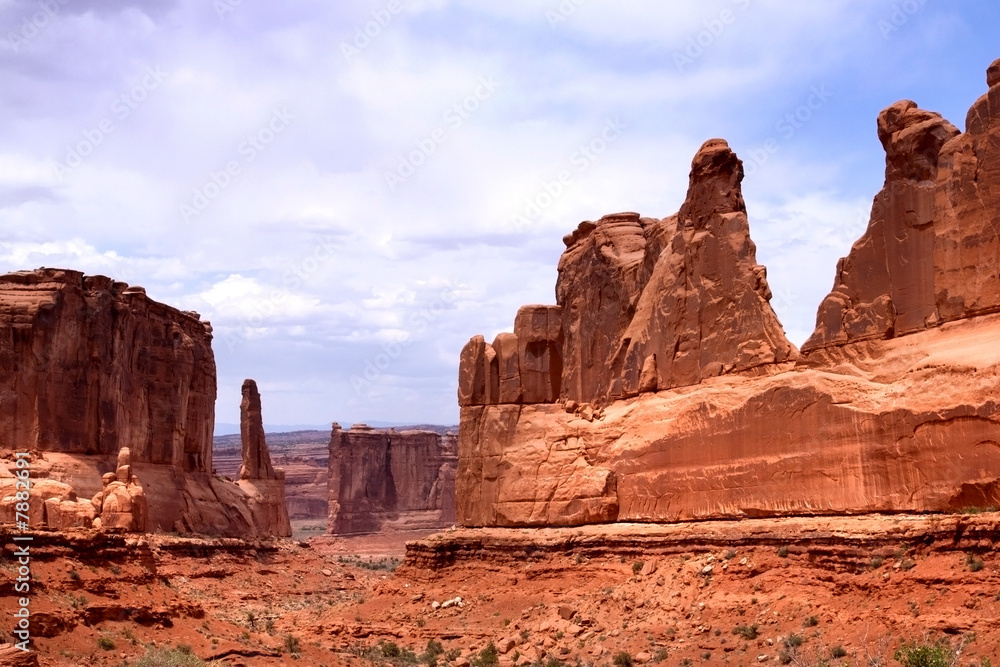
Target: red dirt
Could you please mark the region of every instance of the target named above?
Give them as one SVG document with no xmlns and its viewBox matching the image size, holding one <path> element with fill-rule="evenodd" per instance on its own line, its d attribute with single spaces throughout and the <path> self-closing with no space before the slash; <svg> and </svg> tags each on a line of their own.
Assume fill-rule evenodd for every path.
<svg viewBox="0 0 1000 667">
<path fill-rule="evenodd" d="M 800 636 L 799 664 L 811 665 L 840 645 L 848 655 L 830 664 L 866 664 L 866 653 L 881 653 L 887 666 L 900 639 L 942 638 L 963 648 L 960 665 L 1000 656 L 1000 562 L 993 550 L 1000 537 L 1000 514 L 970 516 L 780 519 L 657 526 L 622 525 L 540 530 L 450 530 L 411 546 L 407 563 L 393 572 L 359 565 L 402 556 L 404 535 L 313 539 L 308 548 L 289 541 L 249 543 L 156 536 L 141 539 L 87 534 L 38 534 L 32 549 L 32 630 L 41 665 L 130 665 L 154 642 L 158 647 L 188 644 L 195 655 L 230 665 L 336 665 L 370 663 L 380 641 L 391 641 L 420 655 L 430 639 L 440 640 L 453 659 L 437 662 L 460 666 L 492 640 L 502 651 L 501 666 L 545 657 L 605 666 L 619 650 L 662 665 L 713 664 L 778 664 L 783 637 Z M 9 535 L 3 535 L 4 559 L 0 577 L 5 631 L 13 601 Z M 300 660 L 281 652 L 288 636 L 298 640 Z M 759 636 L 749 640 L 733 633 L 736 627 L 757 625 Z M 431 603 L 461 597 L 464 605 L 434 610 Z M 115 643 L 112 651 L 97 647 L 102 636 Z"/>
</svg>

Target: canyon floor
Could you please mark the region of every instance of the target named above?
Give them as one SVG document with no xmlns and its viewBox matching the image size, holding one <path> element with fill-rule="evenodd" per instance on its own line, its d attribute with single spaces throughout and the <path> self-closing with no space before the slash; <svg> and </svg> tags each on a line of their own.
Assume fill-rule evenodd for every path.
<svg viewBox="0 0 1000 667">
<path fill-rule="evenodd" d="M 555 667 L 560 663 L 592 665 L 662 664 L 666 666 L 711 664 L 892 665 L 899 642 L 945 643 L 960 655 L 957 665 L 984 665 L 1000 657 L 1000 561 L 994 550 L 1000 538 L 1000 513 L 744 520 L 669 525 L 612 525 L 562 529 L 454 529 L 435 534 L 404 534 L 248 543 L 233 540 L 75 533 L 36 533 L 32 548 L 32 632 L 40 665 L 202 664 L 193 657 L 223 665 L 447 665 L 480 667 L 534 663 Z M 15 577 L 10 534 L 4 534 L 0 582 L 3 608 L 13 607 Z M 142 662 L 143 656 L 158 654 L 175 662 Z"/>
</svg>

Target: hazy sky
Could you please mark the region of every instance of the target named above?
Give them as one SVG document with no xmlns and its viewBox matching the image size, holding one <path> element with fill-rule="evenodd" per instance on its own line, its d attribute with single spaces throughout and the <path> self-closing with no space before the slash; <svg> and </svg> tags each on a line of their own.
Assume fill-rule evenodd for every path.
<svg viewBox="0 0 1000 667">
<path fill-rule="evenodd" d="M 333 2 L 238 0 L 99 2 L 95 0 L 0 0 L 0 65 L 3 87 L 0 133 L 0 271 L 64 266 L 144 285 L 152 298 L 203 314 L 214 326 L 219 379 L 218 421 L 237 422 L 241 381 L 252 376 L 260 385 L 268 424 L 369 420 L 456 423 L 457 355 L 469 336 L 509 330 L 520 304 L 552 303 L 561 238 L 581 221 L 624 210 L 661 218 L 677 211 L 684 197 L 691 157 L 706 138 L 725 137 L 746 163 L 744 190 L 759 261 L 768 267 L 776 311 L 796 345 L 808 338 L 821 297 L 831 288 L 836 261 L 862 231 L 885 167 L 874 124 L 879 110 L 906 97 L 964 127 L 966 109 L 986 90 L 985 68 L 1000 55 L 1000 10 L 993 1 L 787 0 L 666 1 L 662 0 L 412 0 Z"/>
</svg>

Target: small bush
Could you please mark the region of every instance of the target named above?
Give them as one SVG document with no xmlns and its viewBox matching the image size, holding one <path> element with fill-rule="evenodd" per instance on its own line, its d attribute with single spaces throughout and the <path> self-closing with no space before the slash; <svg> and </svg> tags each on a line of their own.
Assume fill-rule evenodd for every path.
<svg viewBox="0 0 1000 667">
<path fill-rule="evenodd" d="M 757 638 L 758 634 L 758 625 L 754 624 L 755 625 L 742 625 L 736 626 L 733 630 L 733 634 L 747 640 L 752 640 Z"/>
<path fill-rule="evenodd" d="M 904 642 L 894 654 L 894 659 L 901 663 L 904 667 L 951 667 L 954 655 L 950 647 L 944 642 L 930 643 Z"/>
<path fill-rule="evenodd" d="M 69 571 L 68 575 L 71 580 L 75 582 L 80 582 L 81 578 L 80 574 L 75 569 Z"/>
<path fill-rule="evenodd" d="M 880 568 L 884 563 L 884 557 L 880 555 L 877 555 L 872 557 L 869 563 L 869 567 L 874 570 Z"/>
<path fill-rule="evenodd" d="M 613 664 L 617 667 L 633 667 L 633 658 L 629 652 L 622 650 L 615 654 L 613 658 Z"/>
<path fill-rule="evenodd" d="M 488 667 L 496 665 L 499 663 L 499 654 L 492 640 L 487 646 L 482 649 L 478 654 L 472 658 L 471 663 L 472 667 Z"/>
<path fill-rule="evenodd" d="M 817 616 L 813 615 L 806 618 L 803 623 L 803 626 L 807 628 L 814 627 L 819 624 L 819 620 Z"/>
<path fill-rule="evenodd" d="M 116 646 L 114 641 L 109 637 L 99 637 L 97 640 L 97 646 L 102 649 L 106 651 L 114 650 Z"/>
<path fill-rule="evenodd" d="M 908 558 L 903 558 L 900 562 L 900 566 L 903 571 L 907 571 L 915 567 L 916 563 L 912 559 Z"/>
<path fill-rule="evenodd" d="M 291 654 L 298 654 L 300 651 L 300 646 L 299 639 L 291 634 L 287 634 L 284 638 L 283 644 L 286 651 Z"/>
<path fill-rule="evenodd" d="M 788 648 L 796 648 L 802 645 L 804 640 L 801 636 L 793 633 L 783 639 L 783 645 Z"/>
<path fill-rule="evenodd" d="M 383 657 L 391 659 L 399 658 L 401 654 L 401 650 L 395 642 L 389 641 L 381 643 L 380 650 Z"/>
<path fill-rule="evenodd" d="M 830 655 L 832 659 L 837 659 L 845 657 L 848 655 L 847 651 L 841 645 L 837 645 L 832 647 L 830 651 Z"/>
<path fill-rule="evenodd" d="M 636 561 L 632 563 L 632 568 L 633 574 L 638 575 L 644 566 L 644 561 Z"/>
<path fill-rule="evenodd" d="M 777 555 L 782 558 L 787 558 L 789 554 L 789 550 L 788 550 L 787 546 L 782 546 L 777 549 Z"/>
<path fill-rule="evenodd" d="M 664 661 L 668 656 L 668 651 L 664 648 L 661 647 L 656 649 L 653 657 L 653 661 L 658 663 Z"/>
<path fill-rule="evenodd" d="M 985 563 L 979 558 L 973 554 L 969 553 L 966 557 L 966 564 L 970 572 L 977 572 L 983 569 Z"/>
</svg>

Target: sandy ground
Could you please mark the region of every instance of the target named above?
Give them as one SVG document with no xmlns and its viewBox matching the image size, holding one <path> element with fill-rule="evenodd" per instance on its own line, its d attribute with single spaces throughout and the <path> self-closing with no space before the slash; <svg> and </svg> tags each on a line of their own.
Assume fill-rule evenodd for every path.
<svg viewBox="0 0 1000 667">
<path fill-rule="evenodd" d="M 540 662 L 608 666 L 623 651 L 637 664 L 689 665 L 724 664 L 889 665 L 901 640 L 942 641 L 961 653 L 958 665 L 982 665 L 984 657 L 1000 663 L 1000 563 L 993 546 L 1000 537 L 1000 514 L 968 517 L 886 517 L 693 524 L 669 528 L 638 526 L 535 531 L 450 531 L 423 540 L 400 566 L 406 543 L 424 535 L 400 534 L 252 544 L 158 536 L 88 548 L 86 535 L 69 544 L 39 545 L 33 556 L 32 629 L 40 665 L 130 665 L 157 648 L 180 649 L 224 665 L 430 664 L 462 666 L 482 663 L 480 652 L 492 643 L 502 666 Z M 5 547 L 0 580 L 5 631 L 9 626 L 15 568 Z M 425 653 L 429 641 L 440 642 L 440 654 Z"/>
</svg>

